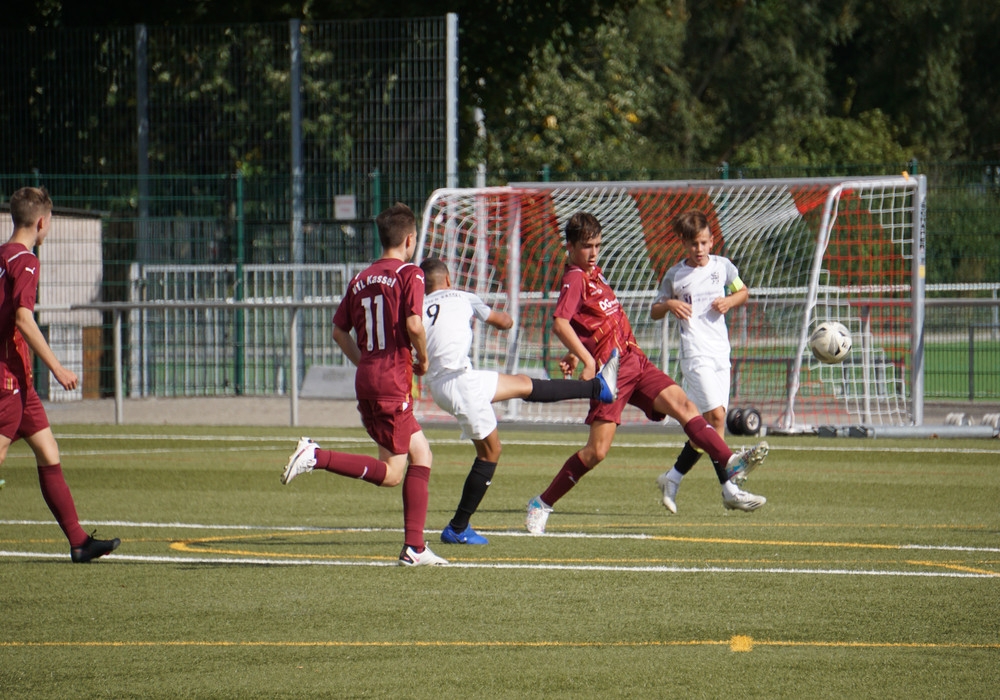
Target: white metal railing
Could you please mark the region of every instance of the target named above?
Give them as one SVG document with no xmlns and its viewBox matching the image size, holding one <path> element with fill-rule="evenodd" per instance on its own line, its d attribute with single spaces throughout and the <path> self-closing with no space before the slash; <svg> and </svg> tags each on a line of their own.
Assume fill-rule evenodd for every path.
<svg viewBox="0 0 1000 700">
<path fill-rule="evenodd" d="M 288 339 L 289 345 L 290 374 L 293 379 L 289 383 L 291 426 L 297 426 L 299 421 L 299 382 L 295 379 L 299 373 L 298 331 L 299 314 L 304 309 L 326 309 L 336 307 L 340 300 L 303 302 L 212 302 L 208 301 L 166 302 L 110 302 L 71 306 L 70 311 L 89 310 L 113 313 L 114 396 L 116 424 L 124 424 L 124 372 L 122 332 L 122 315 L 127 312 L 157 309 L 191 310 L 208 309 L 283 309 L 289 311 Z"/>
</svg>

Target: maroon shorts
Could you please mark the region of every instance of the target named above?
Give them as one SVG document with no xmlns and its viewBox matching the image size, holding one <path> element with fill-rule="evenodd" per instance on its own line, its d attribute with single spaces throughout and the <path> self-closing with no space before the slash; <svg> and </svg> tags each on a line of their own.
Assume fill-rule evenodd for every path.
<svg viewBox="0 0 1000 700">
<path fill-rule="evenodd" d="M 589 425 L 596 420 L 610 421 L 620 425 L 622 413 L 627 403 L 634 406 L 643 412 L 650 420 L 659 422 L 665 419 L 665 414 L 655 411 L 654 406 L 655 399 L 665 389 L 676 384 L 669 376 L 657 367 L 642 352 L 632 351 L 628 352 L 622 357 L 618 375 L 618 399 L 609 405 L 592 400 L 591 407 L 585 422 Z"/>
<path fill-rule="evenodd" d="M 13 392 L 4 391 L 0 393 L 0 434 L 6 437 L 13 442 L 20 438 L 30 436 L 50 427 L 44 407 L 34 387 L 30 387 L 26 390 Z"/>
<path fill-rule="evenodd" d="M 379 445 L 396 455 L 409 453 L 411 435 L 422 430 L 413 413 L 412 400 L 374 400 L 358 399 L 358 408 L 363 424 L 371 438 Z"/>
</svg>

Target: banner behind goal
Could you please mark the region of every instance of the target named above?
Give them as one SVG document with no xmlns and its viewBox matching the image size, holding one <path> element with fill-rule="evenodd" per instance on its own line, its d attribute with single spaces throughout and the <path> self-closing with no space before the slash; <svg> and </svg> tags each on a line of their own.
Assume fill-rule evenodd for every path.
<svg viewBox="0 0 1000 700">
<path fill-rule="evenodd" d="M 449 265 L 454 286 L 472 291 L 515 318 L 515 329 L 505 334 L 478 323 L 472 358 L 477 367 L 541 377 L 560 377 L 558 361 L 566 351 L 550 329 L 565 257 L 563 225 L 577 211 L 593 212 L 604 226 L 599 265 L 628 314 L 639 343 L 650 358 L 680 382 L 676 322 L 650 320 L 649 308 L 665 270 L 684 257 L 683 247 L 670 228 L 674 216 L 694 207 L 707 213 L 716 241 L 713 252 L 732 259 L 750 290 L 750 302 L 726 315 L 732 344 L 732 407 L 756 407 L 770 429 L 806 430 L 819 425 L 906 425 L 922 423 L 922 347 L 925 179 L 905 176 L 849 179 L 751 180 L 603 183 L 526 183 L 494 188 L 446 189 L 433 193 L 424 212 L 417 257 L 439 256 Z M 826 319 L 842 322 L 852 331 L 854 348 L 842 365 L 823 365 L 814 360 L 806 344 L 810 330 Z M 500 418 L 575 423 L 587 415 L 587 401 L 542 405 L 516 402 L 497 407 Z M 428 394 L 417 400 L 417 409 L 426 417 L 440 415 Z M 630 406 L 622 422 L 645 421 L 645 417 Z"/>
</svg>

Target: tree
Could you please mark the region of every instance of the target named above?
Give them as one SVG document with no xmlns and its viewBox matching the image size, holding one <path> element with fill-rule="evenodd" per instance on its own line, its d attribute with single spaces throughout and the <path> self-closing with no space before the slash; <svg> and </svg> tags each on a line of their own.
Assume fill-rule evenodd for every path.
<svg viewBox="0 0 1000 700">
<path fill-rule="evenodd" d="M 779 115 L 769 128 L 756 135 L 736 148 L 732 159 L 734 163 L 753 168 L 789 166 L 793 165 L 830 166 L 853 164 L 905 163 L 911 156 L 896 140 L 897 133 L 886 116 L 877 110 L 861 114 L 857 119 L 825 116 L 812 116 L 801 118 L 791 114 Z"/>
<path fill-rule="evenodd" d="M 833 56 L 835 69 L 829 72 L 830 86 L 844 117 L 852 117 L 878 108 L 900 127 L 901 143 L 911 148 L 922 158 L 943 159 L 972 154 L 968 151 L 969 125 L 962 107 L 963 92 L 973 89 L 980 77 L 962 70 L 969 62 L 963 58 L 977 22 L 992 3 L 995 18 L 995 3 L 968 2 L 964 0 L 882 0 L 878 2 L 858 2 L 854 8 L 857 29 L 835 46 Z M 996 73 L 996 60 L 987 72 Z"/>
<path fill-rule="evenodd" d="M 534 70 L 518 82 L 519 101 L 506 107 L 495 130 L 490 131 L 490 162 L 493 167 L 530 170 L 547 165 L 558 171 L 595 169 L 629 171 L 650 160 L 647 152 L 654 147 L 636 126 L 655 116 L 652 105 L 653 82 L 638 69 L 639 57 L 636 45 L 628 40 L 628 29 L 624 13 L 614 11 L 601 26 L 575 34 L 567 25 L 559 37 L 532 51 Z M 495 121 L 487 119 L 488 128 Z"/>
</svg>

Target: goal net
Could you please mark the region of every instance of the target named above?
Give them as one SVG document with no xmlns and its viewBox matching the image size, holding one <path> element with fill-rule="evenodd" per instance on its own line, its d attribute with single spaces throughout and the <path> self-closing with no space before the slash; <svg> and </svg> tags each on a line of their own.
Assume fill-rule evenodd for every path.
<svg viewBox="0 0 1000 700">
<path fill-rule="evenodd" d="M 440 257 L 448 264 L 454 286 L 475 292 L 489 304 L 514 316 L 515 329 L 505 333 L 477 323 L 472 354 L 475 366 L 540 377 L 561 377 L 557 362 L 566 352 L 550 328 L 565 259 L 563 224 L 576 211 L 591 211 L 604 225 L 599 264 L 628 315 L 640 346 L 653 361 L 680 382 L 678 326 L 671 318 L 653 322 L 648 311 L 667 268 L 684 258 L 684 249 L 670 228 L 674 216 L 694 207 L 707 213 L 716 240 L 713 252 L 731 258 L 752 295 L 747 304 L 726 314 L 732 346 L 732 407 L 756 408 L 770 430 L 802 431 L 825 425 L 905 425 L 922 422 L 922 368 L 920 334 L 923 311 L 924 178 L 897 177 L 614 183 L 524 183 L 504 187 L 437 190 L 430 198 L 423 216 L 417 258 Z M 807 346 L 808 334 L 818 323 L 829 320 L 844 323 L 853 335 L 853 350 L 841 365 L 817 363 Z M 587 414 L 588 401 L 540 404 L 512 401 L 496 407 L 501 419 L 577 423 Z M 423 391 L 416 408 L 425 418 L 442 415 Z M 628 406 L 622 423 L 646 421 L 640 411 Z"/>
</svg>

